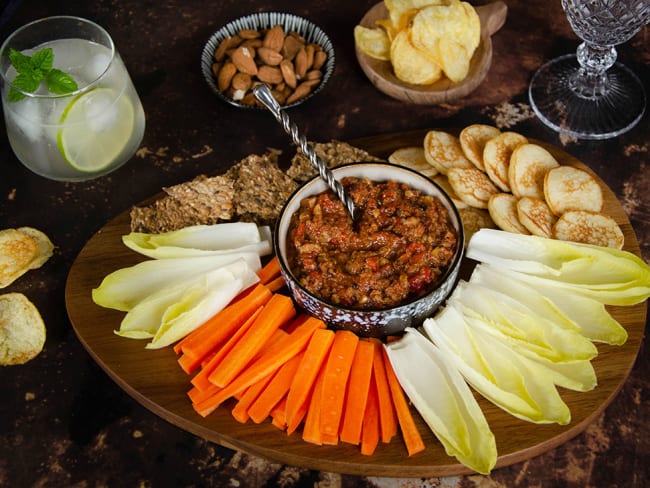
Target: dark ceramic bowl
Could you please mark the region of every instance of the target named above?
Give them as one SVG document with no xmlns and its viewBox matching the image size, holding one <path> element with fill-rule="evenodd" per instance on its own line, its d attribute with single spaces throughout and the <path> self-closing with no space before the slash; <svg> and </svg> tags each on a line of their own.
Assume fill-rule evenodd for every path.
<svg viewBox="0 0 650 488">
<path fill-rule="evenodd" d="M 317 44 L 327 53 L 327 59 L 321 70 L 323 74 L 321 81 L 310 94 L 290 104 L 283 105 L 283 108 L 289 108 L 300 104 L 314 96 L 324 88 L 334 72 L 335 56 L 333 45 L 326 33 L 314 23 L 304 18 L 292 14 L 276 12 L 260 12 L 241 17 L 226 24 L 210 37 L 203 49 L 201 57 L 201 70 L 204 78 L 209 86 L 220 99 L 239 108 L 252 109 L 264 109 L 264 107 L 255 105 L 246 105 L 232 99 L 219 90 L 215 76 L 212 71 L 213 55 L 216 49 L 223 40 L 238 33 L 242 29 L 262 30 L 279 24 L 283 26 L 285 32 L 298 32 L 307 42 Z"/>
<path fill-rule="evenodd" d="M 274 237 L 275 252 L 279 259 L 282 274 L 296 302 L 308 312 L 324 321 L 333 328 L 350 330 L 361 336 L 370 337 L 381 337 L 401 332 L 405 328 L 411 326 L 419 326 L 424 319 L 431 316 L 451 292 L 457 279 L 464 250 L 464 235 L 460 216 L 457 209 L 445 192 L 436 184 L 424 176 L 414 171 L 403 167 L 385 163 L 354 163 L 338 167 L 333 170 L 337 180 L 347 176 L 366 177 L 374 181 L 384 181 L 391 180 L 407 183 L 412 187 L 431 195 L 437 196 L 449 212 L 450 219 L 457 233 L 458 243 L 452 262 L 440 279 L 436 287 L 427 294 L 390 308 L 365 310 L 346 308 L 333 304 L 314 295 L 301 285 L 292 273 L 287 261 L 287 235 L 292 215 L 298 210 L 300 203 L 304 198 L 323 192 L 327 189 L 326 183 L 318 176 L 303 185 L 289 198 L 282 211 L 277 222 Z"/>
</svg>

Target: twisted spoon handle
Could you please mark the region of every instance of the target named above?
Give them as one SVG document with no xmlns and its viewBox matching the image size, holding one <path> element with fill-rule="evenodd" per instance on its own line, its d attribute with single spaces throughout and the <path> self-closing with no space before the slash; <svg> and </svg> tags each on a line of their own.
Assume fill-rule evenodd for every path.
<svg viewBox="0 0 650 488">
<path fill-rule="evenodd" d="M 299 146 L 304 154 L 308 157 L 311 163 L 318 171 L 321 177 L 343 203 L 348 211 L 353 221 L 355 220 L 355 213 L 356 209 L 354 203 L 341 184 L 334 176 L 325 163 L 308 143 L 305 137 L 299 135 L 297 126 L 291 122 L 287 114 L 281 110 L 280 106 L 273 96 L 269 87 L 265 84 L 259 84 L 253 90 L 254 96 L 274 115 L 278 122 L 280 122 L 286 133 L 290 135 L 295 144 Z"/>
</svg>

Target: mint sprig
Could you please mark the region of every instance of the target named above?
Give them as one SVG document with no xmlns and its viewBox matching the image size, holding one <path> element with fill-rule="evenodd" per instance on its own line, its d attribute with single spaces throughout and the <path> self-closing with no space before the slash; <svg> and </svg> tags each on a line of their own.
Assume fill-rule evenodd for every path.
<svg viewBox="0 0 650 488">
<path fill-rule="evenodd" d="M 9 55 L 11 63 L 18 73 L 12 84 L 8 97 L 10 101 L 15 102 L 23 99 L 27 96 L 14 88 L 18 88 L 24 92 L 34 93 L 39 87 L 41 82 L 45 82 L 46 86 L 50 93 L 57 94 L 63 94 L 70 93 L 78 89 L 77 83 L 71 76 L 60 70 L 53 67 L 54 54 L 51 48 L 45 48 L 38 51 L 31 57 L 24 54 L 12 48 Z"/>
</svg>

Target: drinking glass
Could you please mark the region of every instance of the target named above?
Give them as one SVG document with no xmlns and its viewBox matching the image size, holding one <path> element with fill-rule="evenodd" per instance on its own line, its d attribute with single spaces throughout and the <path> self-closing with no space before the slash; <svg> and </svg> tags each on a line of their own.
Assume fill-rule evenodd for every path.
<svg viewBox="0 0 650 488">
<path fill-rule="evenodd" d="M 632 71 L 616 60 L 617 54 L 615 46 L 628 41 L 650 20 L 650 0 L 561 0 L 564 11 L 573 30 L 583 42 L 578 46 L 576 55 L 564 55 L 545 64 L 534 74 L 529 87 L 529 97 L 533 109 L 542 122 L 556 131 L 581 139 L 606 139 L 622 134 L 635 126 L 644 114 L 646 103 L 646 94 L 642 83 Z"/>
<path fill-rule="evenodd" d="M 46 178 L 63 181 L 81 181 L 104 175 L 118 168 L 132 157 L 143 138 L 145 123 L 143 108 L 126 68 L 109 34 L 100 26 L 86 19 L 67 16 L 57 16 L 37 20 L 22 27 L 9 36 L 0 48 L 0 62 L 1 96 L 8 139 L 17 158 L 32 171 Z M 76 82 L 77 88 L 67 94 L 52 93 L 43 81 L 35 91 L 26 91 L 17 80 L 18 73 L 9 56 L 13 49 L 35 59 L 41 59 L 35 53 L 51 47 L 53 55 L 53 68 L 69 74 Z"/>
</svg>

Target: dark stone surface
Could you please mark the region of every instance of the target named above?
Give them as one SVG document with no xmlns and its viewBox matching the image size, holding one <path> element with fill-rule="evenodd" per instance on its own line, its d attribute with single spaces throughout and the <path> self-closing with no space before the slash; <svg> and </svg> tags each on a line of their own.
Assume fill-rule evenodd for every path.
<svg viewBox="0 0 650 488">
<path fill-rule="evenodd" d="M 475 487 L 648 487 L 650 472 L 649 362 L 646 343 L 624 388 L 603 414 L 582 434 L 558 448 L 523 463 L 496 470 L 489 476 L 466 476 L 437 479 L 372 478 L 316 472 L 271 463 L 205 441 L 168 424 L 132 400 L 95 365 L 74 334 L 65 310 L 64 293 L 67 272 L 84 243 L 113 216 L 159 191 L 161 187 L 185 181 L 198 174 L 220 172 L 249 153 L 264 151 L 266 147 L 289 148 L 287 136 L 268 113 L 231 108 L 213 96 L 201 77 L 199 63 L 202 46 L 219 26 L 240 15 L 261 10 L 281 10 L 308 17 L 320 25 L 333 39 L 337 63 L 334 77 L 321 95 L 290 111 L 292 118 L 310 139 L 324 141 L 334 138 L 344 140 L 387 132 L 431 128 L 458 128 L 474 122 L 488 123 L 558 145 L 594 169 L 619 197 L 635 228 L 646 262 L 650 257 L 650 124 L 647 115 L 634 130 L 612 141 L 582 142 L 563 139 L 547 129 L 532 115 L 527 97 L 527 82 L 540 64 L 557 55 L 574 51 L 578 43 L 564 16 L 559 2 L 510 0 L 507 24 L 494 38 L 494 62 L 485 82 L 465 99 L 441 107 L 409 106 L 381 94 L 368 82 L 356 61 L 351 30 L 374 1 L 275 2 L 174 0 L 4 1 L 0 39 L 30 20 L 54 14 L 72 14 L 92 19 L 110 31 L 139 91 L 147 117 L 147 131 L 138 156 L 112 175 L 85 183 L 57 183 L 33 175 L 17 161 L 9 147 L 3 126 L 0 130 L 0 227 L 34 226 L 46 232 L 58 247 L 50 261 L 4 290 L 24 292 L 39 308 L 49 329 L 45 350 L 27 365 L 0 368 L 0 487 L 168 486 Z M 619 49 L 619 57 L 650 87 L 650 31 L 647 27 Z"/>
</svg>

